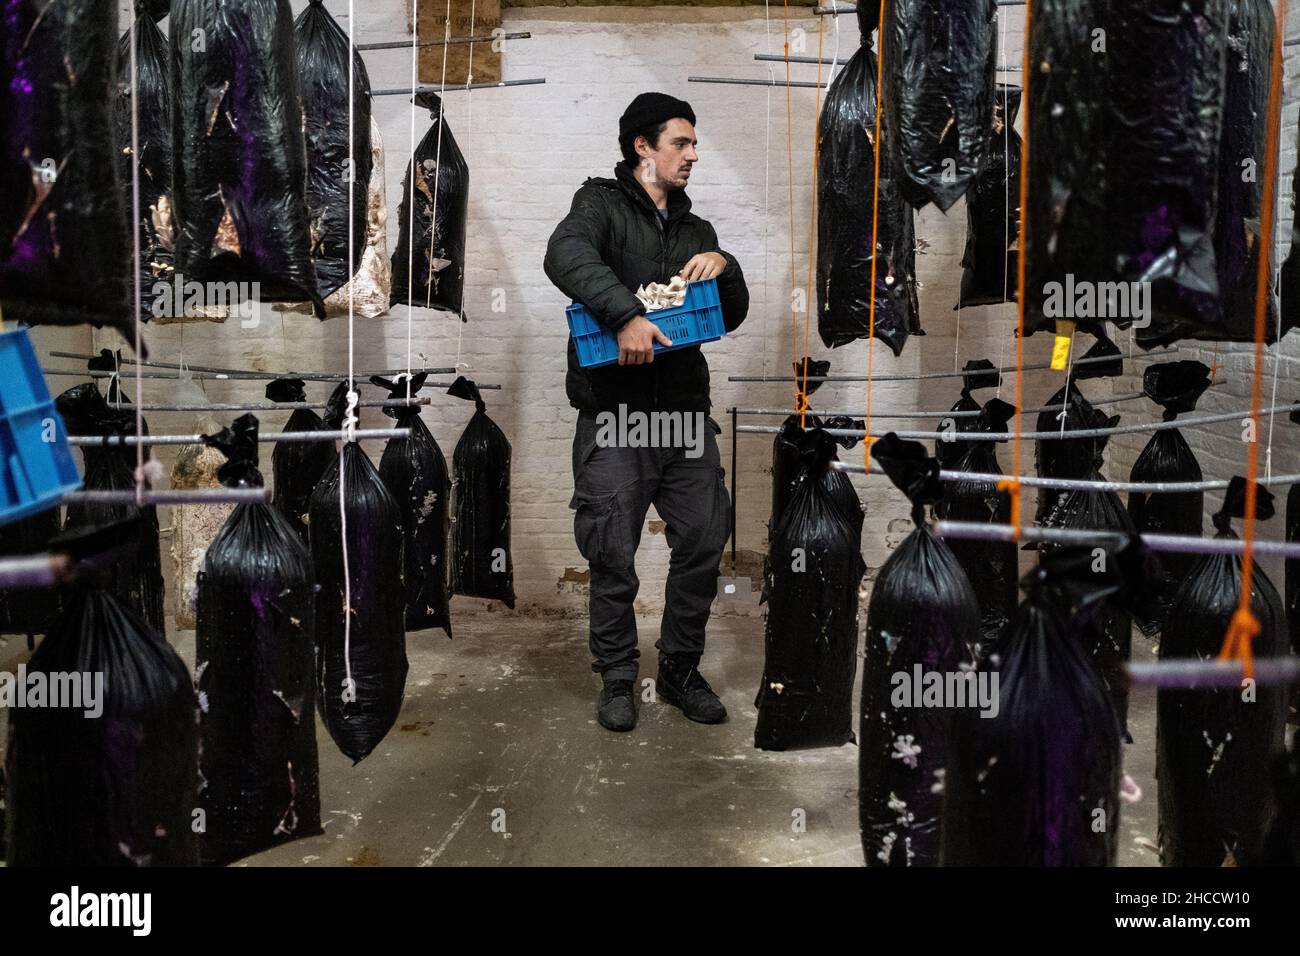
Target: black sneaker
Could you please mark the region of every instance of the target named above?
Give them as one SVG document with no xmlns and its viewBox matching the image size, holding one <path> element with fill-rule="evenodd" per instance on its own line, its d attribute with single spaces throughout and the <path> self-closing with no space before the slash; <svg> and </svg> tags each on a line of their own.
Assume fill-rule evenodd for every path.
<svg viewBox="0 0 1300 956">
<path fill-rule="evenodd" d="M 728 718 L 725 707 L 698 670 L 698 658 L 660 654 L 659 659 L 659 670 L 656 685 L 656 693 L 660 699 L 678 708 L 692 721 L 707 724 L 721 724 Z"/>
<path fill-rule="evenodd" d="M 596 712 L 598 723 L 607 730 L 618 732 L 632 731 L 636 727 L 637 715 L 632 679 L 612 679 L 604 682 L 602 689 L 598 697 Z"/>
</svg>

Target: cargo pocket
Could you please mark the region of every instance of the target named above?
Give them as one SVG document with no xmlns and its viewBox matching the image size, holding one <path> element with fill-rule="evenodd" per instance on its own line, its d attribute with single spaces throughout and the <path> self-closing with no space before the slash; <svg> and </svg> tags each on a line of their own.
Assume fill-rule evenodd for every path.
<svg viewBox="0 0 1300 956">
<path fill-rule="evenodd" d="M 632 541 L 626 516 L 619 492 L 600 494 L 577 492 L 569 504 L 575 511 L 574 525 L 576 541 L 581 555 L 593 566 L 614 569 L 625 569 L 633 563 Z"/>
</svg>

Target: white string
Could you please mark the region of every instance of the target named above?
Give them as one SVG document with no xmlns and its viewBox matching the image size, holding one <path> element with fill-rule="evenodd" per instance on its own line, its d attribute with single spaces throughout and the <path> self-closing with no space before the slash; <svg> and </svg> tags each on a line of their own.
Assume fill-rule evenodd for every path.
<svg viewBox="0 0 1300 956">
<path fill-rule="evenodd" d="M 344 442 L 338 457 L 338 469 L 339 505 L 344 592 L 344 651 L 345 677 L 341 700 L 345 704 L 356 701 L 356 686 L 353 678 L 350 659 L 351 619 L 352 615 L 345 484 L 346 478 L 344 462 L 346 452 L 355 439 L 357 419 L 356 409 L 359 398 L 354 382 L 354 283 L 348 282 L 348 383 L 347 404 L 343 422 Z M 348 0 L 348 139 L 349 151 L 348 168 L 352 178 L 348 183 L 348 262 L 352 261 L 354 236 L 352 228 L 355 196 L 354 86 L 355 72 L 354 19 L 353 0 Z"/>
<path fill-rule="evenodd" d="M 472 71 L 474 44 L 472 40 L 469 45 L 466 93 L 467 116 L 466 137 L 466 167 L 471 168 L 469 160 L 472 143 L 472 93 L 473 75 Z M 457 346 L 455 366 L 458 371 L 463 366 L 461 361 L 464 324 L 464 303 L 469 261 L 467 240 L 462 274 L 460 311 L 457 317 Z M 475 36 L 476 0 L 471 1 L 471 18 L 469 32 L 470 37 Z"/>
<path fill-rule="evenodd" d="M 139 153 L 139 132 L 136 16 L 133 11 L 129 27 L 129 48 L 132 173 L 132 215 L 134 346 L 136 358 L 142 359 L 141 279 L 140 275 L 141 259 L 140 232 L 139 227 L 141 215 Z M 135 481 L 136 507 L 143 506 L 145 475 L 145 446 L 140 440 L 143 435 L 143 410 L 142 367 L 137 361 L 135 384 L 135 431 L 137 440 Z"/>
<path fill-rule="evenodd" d="M 428 267 L 426 271 L 426 308 L 431 307 L 431 287 L 434 268 L 433 263 L 437 232 L 437 211 L 441 165 L 441 149 L 444 124 L 447 53 L 450 39 L 450 0 L 447 1 L 439 100 L 437 142 L 435 158 L 435 181 L 433 191 L 433 201 L 431 213 L 431 228 Z"/>
<path fill-rule="evenodd" d="M 776 80 L 769 60 L 767 68 L 769 83 L 766 93 L 766 124 L 764 162 L 764 206 L 763 239 L 764 279 L 762 286 L 762 297 L 764 322 L 769 321 L 770 317 L 768 306 L 769 266 L 770 173 L 771 109 L 771 93 Z M 770 0 L 765 0 L 765 38 L 766 52 L 771 55 Z M 765 342 L 763 353 L 763 367 L 765 375 L 769 373 L 770 363 L 770 342 Z"/>
<path fill-rule="evenodd" d="M 1004 96 L 1004 122 L 1007 134 L 1004 138 L 1004 169 L 1009 171 L 1010 135 L 1014 127 L 1009 114 L 1009 99 Z M 995 13 L 999 22 L 999 64 L 1004 72 L 1008 64 L 1006 45 L 1006 20 Z M 1025 210 L 1020 209 L 1017 217 L 1018 231 L 1017 240 L 1018 256 L 1025 256 L 1024 225 Z M 1005 176 L 1004 180 L 1005 208 L 1004 221 L 1010 218 L 1010 176 Z M 1005 367 L 1006 361 L 1009 335 L 1002 337 L 1002 347 L 999 365 Z M 1003 297 L 1009 283 L 1009 257 L 1004 256 Z M 1000 399 L 1002 390 L 1002 378 L 1000 374 L 995 397 Z M 1017 320 L 1013 320 L 1012 336 Z M 1026 102 L 1024 108 L 1029 109 Z M 1023 41 L 1028 42 L 1028 37 Z"/>
<path fill-rule="evenodd" d="M 1065 434 L 1070 405 L 1069 398 L 1071 377 L 1075 354 L 1075 332 L 1071 332 L 1069 351 L 1067 362 L 1064 391 L 1064 397 L 1062 401 L 1063 408 L 1058 415 L 1060 422 L 1060 431 L 1061 435 Z"/>
<path fill-rule="evenodd" d="M 406 369 L 409 380 L 412 368 L 413 303 L 410 301 L 412 297 L 414 240 L 416 225 L 414 215 L 414 208 L 416 165 L 416 113 L 415 90 L 417 86 L 418 38 L 418 0 L 413 0 L 411 63 L 410 154 L 408 217 L 408 260 L 407 283 L 408 288 Z"/>
</svg>

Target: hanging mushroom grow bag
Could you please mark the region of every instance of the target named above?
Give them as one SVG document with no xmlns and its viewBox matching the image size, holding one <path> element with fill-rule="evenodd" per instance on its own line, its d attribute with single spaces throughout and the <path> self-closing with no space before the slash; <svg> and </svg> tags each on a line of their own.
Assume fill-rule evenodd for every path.
<svg viewBox="0 0 1300 956">
<path fill-rule="evenodd" d="M 978 430 L 977 417 L 983 406 L 970 394 L 977 389 L 998 388 L 1001 383 L 1001 375 L 988 359 L 967 361 L 963 371 L 963 385 L 959 400 L 952 406 L 951 411 L 963 414 L 941 421 L 941 432 L 947 436 Z M 935 440 L 935 456 L 943 469 L 952 469 L 968 451 L 967 443 L 951 437 L 946 437 Z"/>
<path fill-rule="evenodd" d="M 441 99 L 433 91 L 416 93 L 415 104 L 430 111 L 431 126 L 417 147 L 412 161 L 407 168 L 399 209 L 399 239 L 392 257 L 392 304 L 407 304 L 454 312 L 464 320 L 463 295 L 469 187 L 469 169 L 443 114 Z"/>
<path fill-rule="evenodd" d="M 863 44 L 831 82 L 819 123 L 817 296 L 818 330 L 824 344 L 833 348 L 872 336 L 873 215 L 876 219 L 874 336 L 900 355 L 909 334 L 922 334 L 915 274 L 916 245 L 912 210 L 903 199 L 888 127 L 882 122 L 879 183 L 877 192 L 875 147 L 877 62 L 866 31 Z"/>
<path fill-rule="evenodd" d="M 932 693 L 936 687 L 961 686 L 964 706 L 995 708 L 993 700 L 978 700 L 974 650 L 980 640 L 978 599 L 954 552 L 928 528 L 923 510 L 943 498 L 937 460 L 927 457 L 921 443 L 900 440 L 892 432 L 872 445 L 871 455 L 912 503 L 913 531 L 886 561 L 876 576 L 867 613 L 867 634 L 860 707 L 859 814 L 864 856 L 868 866 L 930 866 L 938 864 L 943 770 L 947 758 L 948 728 L 957 704 Z"/>
<path fill-rule="evenodd" d="M 56 619 L 58 611 L 58 592 L 51 588 L 0 588 L 0 634 L 24 634 L 30 637 L 46 633 Z M 57 503 L 52 507 L 14 522 L 0 525 L 0 556 L 13 557 L 45 551 L 50 541 L 60 531 L 60 509 Z"/>
<path fill-rule="evenodd" d="M 292 15 L 288 0 L 174 0 L 170 19 L 174 201 L 177 229 L 176 272 L 199 282 L 236 282 L 255 291 L 260 301 L 312 301 L 317 317 L 325 317 L 311 254 L 312 247 L 307 195 L 308 171 Z"/>
<path fill-rule="evenodd" d="M 886 4 L 882 43 L 885 64 L 883 105 L 887 122 L 895 132 L 901 167 L 900 187 L 910 206 L 919 209 L 932 202 L 946 212 L 965 192 L 982 167 L 991 124 L 996 58 L 996 5 L 994 0 L 965 0 L 959 4 L 943 0 L 891 0 Z"/>
<path fill-rule="evenodd" d="M 1020 172 L 1022 141 L 1014 127 L 1023 91 L 1018 87 L 999 83 L 994 101 L 993 119 L 982 168 L 972 181 L 967 193 L 967 230 L 958 308 L 997 304 L 1017 300 L 1020 234 Z"/>
<path fill-rule="evenodd" d="M 510 524 L 510 496 L 511 446 L 504 434 L 486 413 L 485 405 L 475 383 L 460 376 L 446 392 L 454 397 L 475 402 L 476 409 L 457 444 L 453 456 L 451 552 L 451 593 L 502 601 L 509 609 L 515 606 Z"/>
<path fill-rule="evenodd" d="M 171 197 L 172 181 L 172 122 L 167 39 L 156 23 L 169 14 L 169 3 L 137 1 L 135 25 L 136 49 L 136 137 L 139 152 L 132 152 L 131 48 L 129 31 L 121 36 L 118 47 L 118 91 L 114 104 L 114 126 L 123 205 L 131 220 L 134 210 L 134 169 L 139 163 L 139 218 L 132 224 L 139 236 L 139 273 L 142 321 L 166 317 L 183 312 L 183 306 L 171 300 L 175 238 Z"/>
<path fill-rule="evenodd" d="M 1069 601 L 1060 589 L 1073 586 L 1096 587 L 1098 577 L 1091 573 L 1092 548 L 1079 548 L 1050 554 L 1021 583 L 1028 593 L 997 652 L 981 663 L 978 675 L 990 684 L 999 709 L 991 719 L 970 706 L 957 712 L 950 732 L 944 784 L 941 863 L 946 866 L 1110 866 L 1115 862 L 1119 838 L 1120 739 L 1114 713 L 1105 688 L 1087 651 L 1070 634 Z"/>
<path fill-rule="evenodd" d="M 315 269 L 319 297 L 325 299 L 349 281 L 359 268 L 366 245 L 368 192 L 372 169 L 370 80 L 360 54 L 352 50 L 351 102 L 349 98 L 349 39 L 320 0 L 312 0 L 294 22 L 297 71 L 301 85 L 307 161 L 307 203 L 311 226 L 311 254 Z"/>
<path fill-rule="evenodd" d="M 198 859 L 193 822 L 198 774 L 196 703 L 191 677 L 180 657 L 140 615 L 95 582 L 93 574 L 83 567 L 83 581 L 64 595 L 64 613 L 26 666 L 29 694 L 35 675 L 42 675 L 44 688 L 71 687 L 82 692 L 71 706 L 27 706 L 12 709 L 7 755 L 8 797 L 8 861 L 11 866 L 77 867 L 194 865 Z M 132 542 L 134 531 L 125 525 L 114 534 L 118 540 Z M 81 675 L 71 686 L 55 675 Z"/>
<path fill-rule="evenodd" d="M 972 585 L 979 607 L 980 644 L 990 648 L 1014 616 L 1017 603 L 1019 561 L 1017 543 L 953 539 L 946 543 Z M 987 480 L 970 479 L 946 482 L 943 496 L 934 506 L 935 516 L 941 520 L 1006 525 L 1011 524 L 1011 504 L 1009 496 Z M 990 435 L 989 440 L 956 442 L 962 454 L 948 470 L 973 474 L 1001 475 L 995 443 L 1005 440 L 1007 428 L 1007 423 L 1016 413 L 1015 407 L 994 397 L 984 405 L 976 419 L 974 431 Z"/>
<path fill-rule="evenodd" d="M 409 438 L 391 438 L 386 445 L 378 472 L 401 509 L 405 541 L 406 629 L 441 628 L 452 637 L 447 583 L 449 515 L 451 481 L 444 455 L 423 421 L 420 406 L 385 407 L 385 414 L 396 419 L 396 427 L 409 429 Z M 373 384 L 389 390 L 389 398 L 396 400 L 415 396 L 427 379 L 427 373 L 419 373 L 408 381 L 401 377 L 393 382 L 375 375 L 371 380 Z"/>
<path fill-rule="evenodd" d="M 3 35 L 0 39 L 0 307 L 5 319 L 35 325 L 107 324 L 129 338 L 134 337 L 130 293 L 130 234 L 118 174 L 118 149 L 113 132 L 118 6 L 116 0 L 33 0 L 6 4 Z"/>
<path fill-rule="evenodd" d="M 337 455 L 331 442 L 277 442 L 272 452 L 273 484 L 273 504 L 289 521 L 305 544 L 309 541 L 307 519 L 312 494 L 324 474 L 337 460 Z M 266 386 L 266 398 L 274 402 L 297 403 L 306 401 L 304 382 L 298 379 L 277 379 Z M 313 409 L 294 409 L 283 430 L 287 432 L 307 432 L 321 430 L 329 427 Z M 339 413 L 346 401 L 347 385 L 343 384 L 336 389 L 330 400 Z M 340 427 L 336 421 L 332 427 Z"/>
<path fill-rule="evenodd" d="M 64 531 L 96 527 L 139 515 L 141 521 L 137 547 L 105 572 L 104 587 L 143 616 L 153 631 L 165 636 L 164 593 L 157 513 L 155 505 L 111 504 L 74 501 L 67 506 Z M 135 417 L 130 411 L 111 409 L 93 382 L 73 387 L 57 397 L 55 406 L 71 434 L 87 436 L 121 436 L 135 433 Z M 100 446 L 86 445 L 81 447 L 84 462 L 83 491 L 135 491 L 136 448 L 129 446 Z"/>
<path fill-rule="evenodd" d="M 1128 511 L 1138 532 L 1201 536 L 1203 527 L 1203 491 L 1153 493 L 1131 492 L 1128 501 Z M 1143 373 L 1143 390 L 1147 397 L 1164 409 L 1162 421 L 1173 422 L 1180 413 L 1193 411 L 1200 396 L 1210 384 L 1210 369 L 1196 360 L 1152 364 Z M 1130 481 L 1147 483 L 1198 482 L 1203 479 L 1202 471 L 1190 447 L 1177 428 L 1155 431 L 1135 462 L 1130 475 Z M 1161 557 L 1170 582 L 1182 582 L 1199 558 L 1194 554 L 1167 553 Z"/>
<path fill-rule="evenodd" d="M 806 433 L 801 442 L 803 470 L 772 539 L 769 556 L 764 670 L 755 704 L 758 710 L 754 746 L 766 750 L 789 750 L 839 746 L 854 740 L 851 711 L 857 637 L 858 587 L 865 570 L 860 543 L 863 514 L 855 496 L 847 502 L 829 465 L 835 458 L 836 441 L 819 429 Z"/>
<path fill-rule="evenodd" d="M 344 572 L 344 539 L 340 513 L 340 469 L 338 463 L 329 467 L 312 495 L 310 509 L 310 545 L 319 589 L 316 602 L 317 702 L 322 719 L 339 749 L 355 763 L 366 757 L 391 729 L 401 709 L 408 667 L 404 624 L 405 608 L 403 530 L 400 508 L 360 445 L 351 441 L 342 450 L 343 505 L 346 515 L 347 577 Z"/>
<path fill-rule="evenodd" d="M 278 844 L 321 832 L 318 759 L 315 726 L 315 582 L 310 554 L 292 524 L 274 507 L 259 502 L 238 505 L 213 541 L 198 576 L 196 678 L 200 697 L 201 781 L 199 803 L 207 819 L 200 850 L 204 862 L 221 865 Z M 260 488 L 263 480 L 257 468 L 258 421 L 250 414 L 205 441 L 230 458 L 220 471 L 222 485 L 233 488 Z"/>
<path fill-rule="evenodd" d="M 1157 777 L 1159 796 L 1159 842 L 1163 866 L 1248 866 L 1260 863 L 1266 838 L 1275 816 L 1270 765 L 1283 748 L 1288 686 L 1264 682 L 1248 687 L 1179 689 L 1162 687 L 1157 693 Z M 1242 558 L 1234 554 L 1203 554 L 1171 598 L 1171 611 L 1160 642 L 1160 660 L 1213 658 L 1219 654 L 1230 623 L 1240 603 Z M 1254 658 L 1265 659 L 1287 655 L 1284 611 L 1280 597 L 1258 563 L 1254 565 L 1250 609 L 1261 628 L 1250 643 Z M 1246 484 L 1240 476 L 1233 478 L 1220 511 L 1214 517 L 1217 539 L 1234 539 L 1230 520 L 1244 516 Z M 1257 492 L 1257 517 L 1264 521 L 1273 515 L 1273 496 L 1261 486 Z"/>
</svg>

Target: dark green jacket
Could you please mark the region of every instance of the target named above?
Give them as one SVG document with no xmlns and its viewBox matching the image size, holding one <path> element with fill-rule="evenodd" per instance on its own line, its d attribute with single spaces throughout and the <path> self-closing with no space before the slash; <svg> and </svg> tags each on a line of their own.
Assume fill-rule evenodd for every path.
<svg viewBox="0 0 1300 956">
<path fill-rule="evenodd" d="M 750 299 L 742 271 L 735 258 L 721 249 L 711 224 L 690 212 L 691 201 L 681 189 L 668 193 L 668 222 L 662 221 L 652 200 L 623 161 L 615 167 L 616 178 L 589 178 L 576 193 L 569 213 L 550 236 L 544 263 L 546 275 L 568 297 L 585 305 L 600 323 L 616 331 L 644 310 L 633 292 L 644 283 L 669 281 L 696 253 L 719 252 L 728 262 L 717 279 L 726 331 L 730 332 L 744 322 Z M 710 411 L 708 366 L 699 346 L 657 355 L 652 363 L 639 366 L 608 366 L 586 370 L 579 366 L 572 337 L 568 344 L 567 394 L 573 407 L 589 411 L 616 410 L 621 403 L 638 410 Z"/>
</svg>

